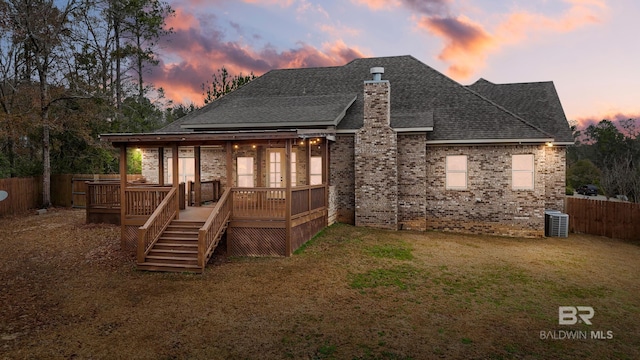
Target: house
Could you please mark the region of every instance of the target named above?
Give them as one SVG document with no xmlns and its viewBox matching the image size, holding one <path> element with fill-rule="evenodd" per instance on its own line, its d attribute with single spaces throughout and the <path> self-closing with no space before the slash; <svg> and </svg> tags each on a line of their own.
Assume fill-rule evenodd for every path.
<svg viewBox="0 0 640 360">
<path fill-rule="evenodd" d="M 143 150 L 143 175 L 152 186 L 134 186 L 121 179 L 122 226 L 123 248 L 137 249 L 140 263 L 149 263 L 148 254 L 174 217 L 180 217 L 178 196 L 170 201 L 175 214 L 165 213 L 153 239 L 141 240 L 142 233 L 161 211 L 156 208 L 179 183 L 192 181 L 196 207 L 200 205 L 205 181 L 217 181 L 225 191 L 209 218 L 226 206 L 218 233 L 226 231 L 228 252 L 233 255 L 288 255 L 327 225 L 337 221 L 363 226 L 390 229 L 438 230 L 533 237 L 544 236 L 544 209 L 563 210 L 566 147 L 574 141 L 553 83 L 495 84 L 483 79 L 465 87 L 411 56 L 358 59 L 339 67 L 274 70 L 156 132 L 143 134 L 109 134 L 102 137 L 121 149 L 121 170 L 129 147 Z M 212 249 L 199 249 L 201 267 Z M 146 203 L 145 210 L 135 208 Z"/>
</svg>

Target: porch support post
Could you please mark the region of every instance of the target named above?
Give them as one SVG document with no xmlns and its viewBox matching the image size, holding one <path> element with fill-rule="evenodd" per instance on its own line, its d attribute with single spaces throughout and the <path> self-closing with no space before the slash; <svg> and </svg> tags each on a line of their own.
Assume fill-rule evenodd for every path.
<svg viewBox="0 0 640 360">
<path fill-rule="evenodd" d="M 127 207 L 126 196 L 127 174 L 127 149 L 126 144 L 120 146 L 119 172 L 120 174 L 120 211 L 121 233 L 121 249 L 126 249 L 126 211 Z"/>
<path fill-rule="evenodd" d="M 257 145 L 256 148 L 256 165 L 257 163 L 256 180 L 257 178 L 256 185 L 258 187 L 268 187 L 268 183 L 266 183 L 263 181 L 265 177 L 264 177 L 262 169 L 262 162 L 263 154 L 262 156 L 263 148 L 261 145 Z"/>
<path fill-rule="evenodd" d="M 325 207 L 328 210 L 329 202 L 329 172 L 330 168 L 329 163 L 329 141 L 326 137 L 322 143 L 323 148 L 322 155 L 322 183 L 326 189 L 324 190 L 325 196 L 325 204 L 324 202 Z M 327 210 L 327 216 L 328 212 Z M 328 220 L 328 215 L 327 219 Z"/>
<path fill-rule="evenodd" d="M 285 171 L 285 229 L 286 238 L 285 243 L 286 251 L 286 256 L 291 256 L 292 252 L 291 225 L 292 224 L 291 217 L 292 210 L 291 205 L 292 196 L 291 187 L 291 149 L 292 151 L 291 139 L 287 139 L 285 146 L 285 157 L 284 161 Z"/>
<path fill-rule="evenodd" d="M 165 165 L 164 158 L 164 147 L 159 147 L 158 150 L 158 183 L 160 186 L 164 186 L 165 182 L 164 177 L 165 168 L 164 163 Z"/>
<path fill-rule="evenodd" d="M 201 206 L 201 146 L 194 146 L 194 151 L 195 173 L 195 206 L 197 207 Z M 187 196 L 190 198 L 190 194 Z"/>
<path fill-rule="evenodd" d="M 233 163 L 232 144 L 229 140 L 228 142 L 227 140 L 225 148 L 226 158 L 226 187 L 229 188 L 233 187 Z"/>
<path fill-rule="evenodd" d="M 172 176 L 173 182 L 172 187 L 179 191 L 179 159 L 178 144 L 173 142 L 172 147 Z M 180 207 L 180 200 L 181 196 L 178 192 L 175 202 L 176 215 L 176 219 L 179 219 Z"/>
<path fill-rule="evenodd" d="M 306 170 L 307 186 L 311 186 L 311 153 L 311 144 L 310 139 L 307 138 L 305 143 L 307 156 L 306 162 L 307 160 Z M 307 210 L 309 211 L 311 207 L 311 189 L 309 188 L 307 192 L 308 194 L 308 206 Z"/>
</svg>

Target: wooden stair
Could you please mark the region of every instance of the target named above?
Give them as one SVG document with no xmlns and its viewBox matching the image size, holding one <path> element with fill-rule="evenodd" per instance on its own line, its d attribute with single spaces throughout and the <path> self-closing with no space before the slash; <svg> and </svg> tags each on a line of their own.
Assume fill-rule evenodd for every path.
<svg viewBox="0 0 640 360">
<path fill-rule="evenodd" d="M 168 226 L 148 253 L 143 263 L 138 263 L 137 267 L 141 270 L 152 271 L 179 272 L 185 272 L 202 273 L 204 269 L 198 266 L 198 233 L 204 222 L 180 220 L 173 220 Z"/>
</svg>

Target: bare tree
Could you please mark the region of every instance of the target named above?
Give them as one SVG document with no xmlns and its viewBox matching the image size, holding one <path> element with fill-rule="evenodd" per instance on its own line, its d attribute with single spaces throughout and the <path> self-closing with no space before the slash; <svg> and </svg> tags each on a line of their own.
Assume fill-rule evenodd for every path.
<svg viewBox="0 0 640 360">
<path fill-rule="evenodd" d="M 70 34 L 71 14 L 78 9 L 81 4 L 79 0 L 70 0 L 64 3 L 60 1 L 46 0 L 35 1 L 27 0 L 10 0 L 3 2 L 2 10 L 2 16 L 10 27 L 15 42 L 23 45 L 25 49 L 25 59 L 33 64 L 35 79 L 38 85 L 39 109 L 40 124 L 42 129 L 43 191 L 43 206 L 47 207 L 51 205 L 50 182 L 51 171 L 50 160 L 50 132 L 51 128 L 50 111 L 52 100 L 50 91 L 51 81 L 60 75 L 56 66 L 64 58 L 65 38 Z"/>
</svg>

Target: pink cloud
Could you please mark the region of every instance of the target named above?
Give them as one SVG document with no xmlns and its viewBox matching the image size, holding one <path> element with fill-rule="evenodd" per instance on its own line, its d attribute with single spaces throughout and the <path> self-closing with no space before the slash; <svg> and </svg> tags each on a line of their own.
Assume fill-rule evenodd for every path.
<svg viewBox="0 0 640 360">
<path fill-rule="evenodd" d="M 244 2 L 252 4 L 257 4 L 274 5 L 278 5 L 282 7 L 287 7 L 291 6 L 294 2 L 294 0 L 243 0 Z"/>
<path fill-rule="evenodd" d="M 146 81 L 163 88 L 167 98 L 177 103 L 187 103 L 202 104 L 202 84 L 207 82 L 218 69 L 225 67 L 232 75 L 253 73 L 258 76 L 272 69 L 279 68 L 317 67 L 342 65 L 356 58 L 365 57 L 364 53 L 356 47 L 347 46 L 341 39 L 323 44 L 320 49 L 300 41 L 293 49 L 279 50 L 268 44 L 259 48 L 248 45 L 239 40 L 225 41 L 223 32 L 216 26 L 216 17 L 207 17 L 207 23 L 199 21 L 197 17 L 185 10 L 177 8 L 175 17 L 168 25 L 174 27 L 174 33 L 163 43 L 163 53 L 159 65 L 151 69 Z"/>
<path fill-rule="evenodd" d="M 598 23 L 603 21 L 603 16 L 602 11 L 607 9 L 603 3 L 596 1 L 589 1 L 569 0 L 568 3 L 573 5 L 558 18 L 553 18 L 540 14 L 521 12 L 517 12 L 507 15 L 506 19 L 498 27 L 496 31 L 497 35 L 503 43 L 519 42 L 524 40 L 537 34 L 546 34 L 550 32 L 557 33 L 563 33 L 573 31 L 581 27 Z"/>
<path fill-rule="evenodd" d="M 373 10 L 380 10 L 387 9 L 400 6 L 401 4 L 400 0 L 352 0 L 352 2 L 358 5 L 363 5 L 368 7 Z"/>
<path fill-rule="evenodd" d="M 621 122 L 629 119 L 633 119 L 635 123 L 637 130 L 640 131 L 640 113 L 626 113 L 615 112 L 611 113 L 606 113 L 599 115 L 590 116 L 577 118 L 575 120 L 577 123 L 579 129 L 585 129 L 591 125 L 595 125 L 602 120 L 609 120 L 617 124 Z"/>
<path fill-rule="evenodd" d="M 474 72 L 483 67 L 489 54 L 499 50 L 505 46 L 523 42 L 541 35 L 547 35 L 551 33 L 563 33 L 573 31 L 581 27 L 604 21 L 607 11 L 606 2 L 598 0 L 564 0 L 570 6 L 565 12 L 556 17 L 524 11 L 519 11 L 506 14 L 493 30 L 489 30 L 484 26 L 464 16 L 446 16 L 434 15 L 431 8 L 423 8 L 420 16 L 413 16 L 418 28 L 444 39 L 444 46 L 438 56 L 440 60 L 449 63 L 448 74 L 458 80 L 469 78 Z M 408 4 L 414 2 L 405 0 Z"/>
<path fill-rule="evenodd" d="M 476 68 L 478 63 L 484 63 L 488 52 L 497 46 L 495 38 L 491 35 L 480 25 L 463 16 L 455 18 L 451 17 L 431 17 L 423 16 L 418 22 L 418 26 L 425 29 L 431 33 L 444 39 L 445 43 L 444 48 L 437 57 L 441 60 L 451 64 L 448 69 L 448 73 L 455 78 L 466 78 L 470 76 Z"/>
<path fill-rule="evenodd" d="M 168 17 L 165 22 L 166 22 L 166 28 L 171 28 L 175 31 L 184 31 L 188 30 L 192 28 L 198 28 L 200 27 L 199 23 L 192 13 L 185 13 L 184 8 L 176 8 L 174 16 Z"/>
</svg>

